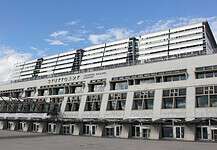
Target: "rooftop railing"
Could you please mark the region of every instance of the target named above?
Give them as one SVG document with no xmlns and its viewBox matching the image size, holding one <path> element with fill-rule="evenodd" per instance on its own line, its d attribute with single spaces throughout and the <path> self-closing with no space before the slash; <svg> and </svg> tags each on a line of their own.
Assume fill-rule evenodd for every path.
<svg viewBox="0 0 217 150">
<path fill-rule="evenodd" d="M 74 74 L 73 75 L 82 73 L 86 73 L 90 72 L 99 71 L 105 70 L 118 68 L 122 67 L 126 67 L 131 66 L 143 64 L 155 63 L 156 62 L 172 60 L 177 59 L 191 57 L 205 55 L 213 55 L 211 54 L 206 54 L 205 51 L 195 51 L 197 52 L 192 52 L 181 54 L 176 55 L 172 55 L 161 57 L 159 57 L 151 59 L 146 60 L 142 62 L 143 61 L 138 61 L 138 60 L 134 62 L 130 63 L 124 63 L 112 65 L 106 66 L 96 67 L 94 68 L 84 69 L 77 71 L 72 71 L 60 73 L 47 75 L 34 77 L 21 79 L 9 81 L 6 83 L 12 83 L 28 81 L 35 80 L 43 79 L 48 78 L 58 77 L 63 76 L 70 75 Z M 217 49 L 215 49 L 214 51 L 216 54 Z"/>
</svg>

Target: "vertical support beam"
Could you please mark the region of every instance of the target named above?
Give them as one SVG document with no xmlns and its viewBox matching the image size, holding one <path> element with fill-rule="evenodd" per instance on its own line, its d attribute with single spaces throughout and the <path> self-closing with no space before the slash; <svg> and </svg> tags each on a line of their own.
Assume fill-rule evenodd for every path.
<svg viewBox="0 0 217 150">
<path fill-rule="evenodd" d="M 120 136 L 122 138 L 129 138 L 130 125 L 128 124 L 123 124 L 122 126 L 122 130 Z"/>
<path fill-rule="evenodd" d="M 160 139 L 161 126 L 159 125 L 154 125 L 150 126 L 150 139 Z"/>
<path fill-rule="evenodd" d="M 184 128 L 185 132 L 184 130 L 185 134 L 184 132 L 184 140 L 190 141 L 194 141 L 195 139 L 196 131 L 195 133 L 196 130 L 194 125 L 185 125 Z"/>
</svg>

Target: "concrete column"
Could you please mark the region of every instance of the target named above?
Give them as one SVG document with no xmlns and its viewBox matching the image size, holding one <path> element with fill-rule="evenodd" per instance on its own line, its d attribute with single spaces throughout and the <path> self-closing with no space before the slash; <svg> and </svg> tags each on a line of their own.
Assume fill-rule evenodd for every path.
<svg viewBox="0 0 217 150">
<path fill-rule="evenodd" d="M 12 124 L 11 125 L 9 129 L 10 130 L 15 131 L 17 126 L 17 122 L 13 121 L 12 121 L 8 123 Z"/>
<path fill-rule="evenodd" d="M 56 123 L 56 132 L 53 134 L 60 134 L 61 128 L 61 123 Z"/>
<path fill-rule="evenodd" d="M 41 122 L 40 124 L 39 122 L 39 126 L 38 133 L 41 133 L 46 131 L 46 123 L 45 122 Z"/>
<path fill-rule="evenodd" d="M 95 136 L 97 136 L 101 137 L 103 134 L 104 125 L 102 124 L 98 124 L 97 127 Z"/>
<path fill-rule="evenodd" d="M 123 124 L 122 126 L 122 130 L 120 134 L 120 137 L 123 138 L 129 138 L 130 125 L 126 124 Z"/>
<path fill-rule="evenodd" d="M 62 115 L 65 111 L 65 108 L 67 103 L 68 97 L 65 96 L 63 100 L 61 105 L 60 112 Z"/>
<path fill-rule="evenodd" d="M 185 125 L 184 128 L 185 132 L 184 130 L 185 134 L 184 132 L 184 140 L 190 141 L 194 141 L 195 139 L 195 126 L 193 125 Z"/>
<path fill-rule="evenodd" d="M 125 108 L 124 119 L 128 119 L 126 118 L 131 117 L 132 108 L 133 102 L 133 98 L 134 92 L 128 92 L 127 95 L 126 104 Z"/>
<path fill-rule="evenodd" d="M 29 131 L 30 125 L 30 123 L 28 122 L 23 122 L 23 131 L 25 132 Z"/>
<path fill-rule="evenodd" d="M 161 129 L 160 125 L 151 125 L 150 128 L 150 139 L 160 139 L 160 129 Z"/>
<path fill-rule="evenodd" d="M 83 124 L 74 124 L 74 130 L 73 135 L 81 135 L 82 134 Z"/>
<path fill-rule="evenodd" d="M 195 87 L 189 87 L 187 88 L 186 103 L 186 119 L 187 121 L 192 120 L 194 119 L 195 113 Z"/>
<path fill-rule="evenodd" d="M 208 140 L 210 140 L 211 142 L 212 139 L 211 126 L 208 126 L 207 131 L 208 129 L 207 133 L 208 131 Z"/>
<path fill-rule="evenodd" d="M 162 97 L 162 89 L 159 89 L 155 90 L 154 100 L 153 113 L 153 120 L 155 120 L 160 119 L 161 111 Z"/>
<path fill-rule="evenodd" d="M 3 130 L 5 127 L 6 121 L 0 121 L 0 130 Z"/>
</svg>

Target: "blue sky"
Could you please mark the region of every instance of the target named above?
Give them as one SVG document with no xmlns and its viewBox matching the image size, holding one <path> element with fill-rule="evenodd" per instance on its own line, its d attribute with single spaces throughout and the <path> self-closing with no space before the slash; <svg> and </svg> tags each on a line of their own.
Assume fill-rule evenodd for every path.
<svg viewBox="0 0 217 150">
<path fill-rule="evenodd" d="M 16 61 L 21 59 L 25 60 L 44 56 L 87 46 L 91 45 L 124 38 L 134 35 L 138 35 L 150 32 L 164 29 L 207 19 L 211 24 L 214 32 L 217 33 L 217 13 L 216 8 L 217 4 L 217 0 L 132 0 L 33 0 L 0 0 L 0 64 L 1 66 L 5 64 L 10 65 Z M 0 78 L 2 70 L 5 73 L 5 69 L 0 69 Z"/>
</svg>

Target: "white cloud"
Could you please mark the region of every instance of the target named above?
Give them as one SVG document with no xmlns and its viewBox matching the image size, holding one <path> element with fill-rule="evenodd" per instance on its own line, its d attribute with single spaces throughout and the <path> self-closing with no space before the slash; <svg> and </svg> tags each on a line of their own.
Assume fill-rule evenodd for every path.
<svg viewBox="0 0 217 150">
<path fill-rule="evenodd" d="M 58 39 L 45 39 L 45 42 L 46 40 L 49 44 L 50 45 L 60 46 L 61 45 L 66 45 L 64 42 Z"/>
<path fill-rule="evenodd" d="M 50 34 L 50 36 L 56 38 L 60 36 L 65 36 L 70 32 L 63 30 L 62 31 L 52 32 L 54 33 Z"/>
<path fill-rule="evenodd" d="M 49 39 L 45 39 L 45 41 L 49 43 L 49 45 L 54 45 L 58 46 L 63 45 L 68 45 L 68 43 L 75 42 L 79 42 L 85 40 L 85 39 L 79 36 L 75 36 L 71 35 L 72 34 L 68 31 L 64 30 L 60 31 L 52 32 L 54 33 L 50 34 L 50 38 Z"/>
<path fill-rule="evenodd" d="M 102 25 L 98 25 L 97 27 L 96 25 L 96 29 L 102 29 L 106 28 Z"/>
<path fill-rule="evenodd" d="M 64 25 L 68 26 L 73 26 L 79 23 L 79 21 L 78 20 L 74 20 L 74 21 L 69 22 Z"/>
<path fill-rule="evenodd" d="M 147 33 L 152 32 L 163 30 L 170 28 L 172 28 L 186 25 L 190 24 L 197 23 L 204 21 L 208 21 L 211 27 L 213 33 L 216 39 L 217 37 L 217 16 L 212 16 L 214 17 L 199 17 L 195 18 L 191 17 L 180 17 L 171 19 L 161 20 L 158 21 L 154 23 L 149 24 L 145 29 L 138 34 L 143 34 Z"/>
<path fill-rule="evenodd" d="M 137 25 L 140 25 L 144 23 L 144 22 L 145 21 L 141 20 L 137 22 Z"/>
<path fill-rule="evenodd" d="M 46 56 L 46 54 L 48 50 L 46 48 L 44 49 L 40 49 L 34 46 L 30 46 L 30 49 L 33 51 L 31 52 L 35 54 L 35 56 L 40 57 Z"/>
<path fill-rule="evenodd" d="M 72 36 L 66 36 L 65 39 L 67 42 L 78 42 L 86 40 L 85 39 L 80 37 Z"/>
<path fill-rule="evenodd" d="M 29 48 L 33 50 L 38 50 L 36 47 L 32 46 Z"/>
<path fill-rule="evenodd" d="M 6 81 L 10 79 L 12 74 L 12 72 L 14 68 L 16 63 L 18 63 L 26 61 L 31 59 L 31 54 L 27 53 L 20 53 L 17 51 L 9 47 L 4 46 L 0 46 L 0 67 L 1 65 L 0 70 L 0 82 Z"/>
<path fill-rule="evenodd" d="M 113 28 L 106 30 L 106 32 L 105 33 L 97 34 L 90 34 L 88 38 L 89 41 L 93 44 L 97 44 L 113 41 L 123 39 L 127 37 L 129 37 L 132 32 L 132 31 L 129 30 L 125 28 Z"/>
</svg>

